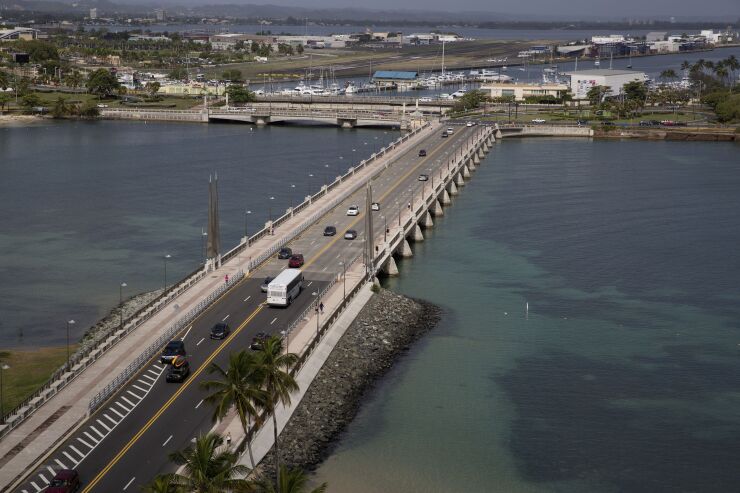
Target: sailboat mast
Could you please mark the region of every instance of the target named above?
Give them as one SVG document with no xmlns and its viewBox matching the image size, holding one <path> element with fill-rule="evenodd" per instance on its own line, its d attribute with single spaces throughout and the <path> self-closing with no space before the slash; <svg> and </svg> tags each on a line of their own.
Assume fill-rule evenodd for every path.
<svg viewBox="0 0 740 493">
<path fill-rule="evenodd" d="M 445 71 L 445 41 L 442 41 L 442 74 L 444 77 Z"/>
</svg>

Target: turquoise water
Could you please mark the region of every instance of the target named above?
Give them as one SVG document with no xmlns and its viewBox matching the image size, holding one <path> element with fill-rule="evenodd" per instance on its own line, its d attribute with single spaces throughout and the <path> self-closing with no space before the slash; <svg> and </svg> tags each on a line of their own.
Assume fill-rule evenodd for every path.
<svg viewBox="0 0 740 493">
<path fill-rule="evenodd" d="M 388 288 L 432 301 L 446 310 L 441 323 L 409 352 L 371 394 L 329 458 L 317 471 L 317 479 L 329 482 L 331 492 L 496 492 L 739 491 L 740 477 L 736 472 L 740 426 L 740 302 L 740 263 L 736 250 L 740 237 L 740 162 L 735 144 L 646 142 L 601 142 L 536 139 L 506 141 L 497 146 L 425 240 L 414 246 L 414 259 L 400 262 L 401 277 L 385 281 Z"/>
</svg>

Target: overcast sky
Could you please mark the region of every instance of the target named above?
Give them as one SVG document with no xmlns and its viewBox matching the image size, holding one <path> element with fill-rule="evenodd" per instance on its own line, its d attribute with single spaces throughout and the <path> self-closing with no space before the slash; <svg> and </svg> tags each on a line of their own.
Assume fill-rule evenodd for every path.
<svg viewBox="0 0 740 493">
<path fill-rule="evenodd" d="M 740 17 L 740 0 L 531 0 L 523 1 L 501 0 L 406 0 L 402 2 L 395 0 L 376 0 L 360 2 L 356 0 L 207 0 L 208 4 L 223 3 L 241 3 L 287 5 L 292 5 L 310 8 L 335 7 L 347 7 L 373 9 L 384 9 L 462 11 L 475 11 L 498 12 L 510 15 L 533 15 L 543 18 L 555 14 L 560 20 L 564 17 L 575 19 L 580 18 L 611 17 L 621 19 L 645 16 L 660 17 L 680 16 L 725 17 L 734 22 Z"/>
</svg>

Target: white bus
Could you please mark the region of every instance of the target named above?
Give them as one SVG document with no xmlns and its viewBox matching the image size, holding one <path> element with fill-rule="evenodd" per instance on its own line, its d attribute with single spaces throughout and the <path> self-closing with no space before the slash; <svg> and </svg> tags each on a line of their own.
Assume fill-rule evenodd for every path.
<svg viewBox="0 0 740 493">
<path fill-rule="evenodd" d="M 289 269 L 284 270 L 273 280 L 269 283 L 267 291 L 267 304 L 271 306 L 288 306 L 300 293 L 302 289 L 304 277 L 300 269 Z"/>
</svg>

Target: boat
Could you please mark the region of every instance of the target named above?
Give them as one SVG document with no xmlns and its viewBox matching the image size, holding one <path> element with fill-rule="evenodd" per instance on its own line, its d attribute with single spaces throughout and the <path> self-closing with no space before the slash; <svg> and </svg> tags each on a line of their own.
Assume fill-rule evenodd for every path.
<svg viewBox="0 0 740 493">
<path fill-rule="evenodd" d="M 358 92 L 358 89 L 354 82 L 351 81 L 347 83 L 344 89 L 345 94 L 349 95 L 350 94 L 354 94 Z"/>
<path fill-rule="evenodd" d="M 599 58 L 596 58 L 594 62 L 594 66 L 596 67 L 600 67 L 600 62 Z"/>
</svg>

